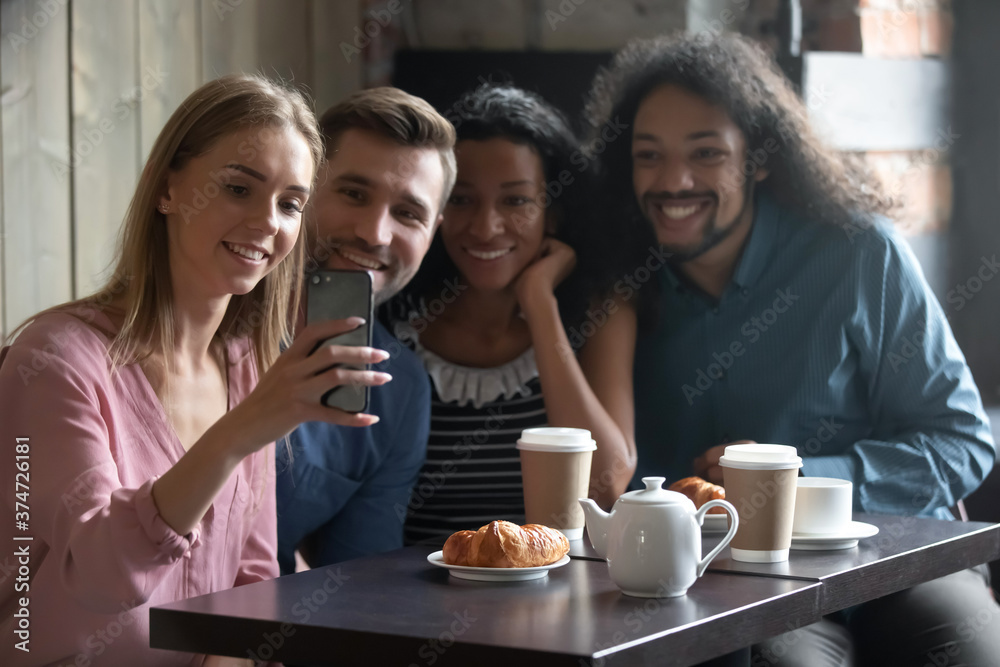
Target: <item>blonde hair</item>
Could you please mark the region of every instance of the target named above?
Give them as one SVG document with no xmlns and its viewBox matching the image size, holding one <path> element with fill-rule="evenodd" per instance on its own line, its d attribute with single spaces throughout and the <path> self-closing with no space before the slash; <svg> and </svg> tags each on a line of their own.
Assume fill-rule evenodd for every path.
<svg viewBox="0 0 1000 667">
<path fill-rule="evenodd" d="M 125 218 L 114 275 L 95 297 L 122 291 L 121 279 L 126 278 L 124 288 L 127 310 L 124 323 L 110 350 L 113 365 L 133 362 L 145 356 L 156 347 L 168 354 L 173 344 L 172 296 L 168 254 L 161 249 L 167 246 L 167 230 L 156 204 L 163 192 L 168 172 L 182 170 L 189 160 L 210 150 L 221 137 L 249 127 L 293 128 L 305 138 L 311 150 L 315 175 L 323 156 L 322 143 L 312 110 L 301 92 L 256 75 L 230 75 L 209 82 L 191 94 L 171 116 L 153 146 Z M 249 335 L 260 375 L 271 365 L 280 352 L 280 343 L 290 338 L 288 316 L 298 305 L 298 288 L 304 257 L 304 225 L 300 225 L 298 238 L 288 257 L 258 283 L 248 294 L 232 296 L 218 333 L 225 337 Z"/>
<path fill-rule="evenodd" d="M 296 130 L 306 141 L 312 157 L 314 177 L 324 160 L 323 143 L 310 103 L 302 93 L 282 83 L 256 75 L 228 75 L 204 84 L 190 95 L 170 117 L 152 147 L 124 218 L 117 245 L 112 276 L 93 295 L 48 309 L 19 325 L 8 337 L 8 342 L 42 313 L 63 312 L 91 321 L 95 310 L 101 310 L 122 296 L 125 307 L 124 323 L 114 335 L 108 353 L 111 373 L 123 366 L 141 361 L 160 351 L 167 368 L 171 367 L 174 337 L 173 299 L 166 219 L 157 209 L 170 172 L 181 170 L 192 159 L 209 151 L 222 138 L 248 128 Z M 305 224 L 300 224 L 298 236 L 291 252 L 246 295 L 233 295 L 216 334 L 219 339 L 247 338 L 260 377 L 280 354 L 280 344 L 291 340 L 289 315 L 299 308 L 299 286 L 304 262 Z M 249 511 L 255 514 L 261 506 L 266 488 L 261 479 L 273 469 L 273 453 L 251 486 L 259 490 Z"/>
<path fill-rule="evenodd" d="M 124 322 L 112 341 L 109 351 L 111 370 L 143 360 L 159 350 L 169 367 L 174 340 L 173 298 L 165 218 L 156 208 L 166 186 L 168 172 L 181 170 L 192 159 L 210 150 L 221 138 L 246 128 L 292 128 L 302 135 L 310 148 L 315 175 L 323 159 L 322 139 L 309 103 L 301 92 L 261 76 L 241 74 L 224 76 L 205 84 L 191 94 L 172 115 L 156 139 L 139 178 L 136 190 L 125 215 L 117 246 L 113 273 L 104 286 L 91 296 L 43 311 L 69 311 L 106 306 L 122 294 L 125 306 Z M 281 342 L 290 340 L 289 313 L 297 311 L 300 278 L 304 259 L 304 225 L 300 225 L 298 237 L 291 253 L 246 295 L 233 295 L 217 333 L 221 338 L 248 337 L 259 375 L 263 374 L 279 355 Z M 12 331 L 10 338 L 27 325 L 31 319 Z"/>
<path fill-rule="evenodd" d="M 336 149 L 340 136 L 349 129 L 361 129 L 370 131 L 405 146 L 420 148 L 435 148 L 439 153 L 444 176 L 443 191 L 438 213 L 442 210 L 456 180 L 457 168 L 453 149 L 456 142 L 456 131 L 452 124 L 423 99 L 393 87 L 376 87 L 355 92 L 344 100 L 330 108 L 320 118 L 319 124 L 326 142 L 326 157 L 330 156 Z"/>
</svg>

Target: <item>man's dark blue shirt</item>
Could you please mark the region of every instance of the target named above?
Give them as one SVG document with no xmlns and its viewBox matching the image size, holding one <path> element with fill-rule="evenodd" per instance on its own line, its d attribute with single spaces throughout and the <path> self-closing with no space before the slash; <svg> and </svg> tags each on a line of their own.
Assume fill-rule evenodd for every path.
<svg viewBox="0 0 1000 667">
<path fill-rule="evenodd" d="M 285 445 L 279 441 L 277 451 L 278 558 L 282 575 L 295 571 L 295 550 L 301 545 L 311 566 L 323 565 L 399 548 L 403 545 L 403 524 L 411 490 L 425 458 L 430 416 L 430 386 L 426 372 L 417 357 L 390 334 L 379 322 L 373 324 L 373 347 L 390 352 L 390 359 L 371 368 L 392 374 L 393 378 L 388 384 L 371 389 L 368 413 L 378 416 L 381 420 L 368 428 L 343 427 L 321 422 L 302 423 L 289 437 L 293 458 L 290 463 Z"/>
</svg>

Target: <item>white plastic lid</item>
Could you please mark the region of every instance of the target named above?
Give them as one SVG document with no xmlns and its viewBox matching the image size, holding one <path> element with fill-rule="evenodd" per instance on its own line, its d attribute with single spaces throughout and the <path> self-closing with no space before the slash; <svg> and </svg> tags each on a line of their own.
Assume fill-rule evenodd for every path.
<svg viewBox="0 0 1000 667">
<path fill-rule="evenodd" d="M 853 486 L 851 481 L 838 478 L 820 477 L 800 477 L 797 481 L 798 487 L 819 488 L 836 488 L 848 486 Z"/>
<path fill-rule="evenodd" d="M 687 496 L 675 491 L 663 489 L 662 485 L 665 481 L 665 477 L 643 477 L 642 480 L 647 488 L 626 493 L 619 497 L 619 501 L 626 504 L 657 505 L 669 505 L 686 502 L 693 504 Z"/>
<path fill-rule="evenodd" d="M 765 444 L 740 444 L 727 446 L 724 454 L 720 459 L 719 464 L 724 467 L 755 470 L 767 470 L 801 468 L 803 460 L 797 454 L 796 448 L 787 445 Z"/>
<path fill-rule="evenodd" d="M 596 442 L 592 439 L 590 431 L 585 429 L 558 427 L 540 427 L 522 430 L 521 438 L 517 441 L 516 448 L 520 450 L 551 452 L 563 452 L 568 453 L 590 451 L 596 450 Z"/>
</svg>

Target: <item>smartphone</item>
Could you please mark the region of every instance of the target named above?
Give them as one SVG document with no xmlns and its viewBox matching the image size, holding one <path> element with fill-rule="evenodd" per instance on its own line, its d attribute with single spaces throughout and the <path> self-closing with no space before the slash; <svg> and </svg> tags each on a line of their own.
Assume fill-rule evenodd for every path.
<svg viewBox="0 0 1000 667">
<path fill-rule="evenodd" d="M 353 330 L 325 340 L 318 344 L 314 350 L 326 345 L 359 346 L 372 346 L 371 324 L 373 320 L 372 276 L 366 271 L 332 270 L 311 273 L 307 279 L 307 323 L 336 319 L 344 319 L 354 316 L 364 318 L 365 324 Z M 368 408 L 370 387 L 366 386 L 342 385 L 333 388 L 322 396 L 321 401 L 324 405 L 353 413 L 365 412 Z M 344 367 L 360 370 L 368 370 L 368 364 L 361 367 L 349 366 Z"/>
</svg>

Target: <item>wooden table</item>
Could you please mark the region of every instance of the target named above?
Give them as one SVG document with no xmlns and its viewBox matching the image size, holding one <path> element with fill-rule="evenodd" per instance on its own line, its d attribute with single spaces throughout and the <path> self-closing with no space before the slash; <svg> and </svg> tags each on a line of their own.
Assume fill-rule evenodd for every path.
<svg viewBox="0 0 1000 667">
<path fill-rule="evenodd" d="M 150 609 L 151 647 L 313 664 L 401 666 L 426 665 L 547 665 L 691 665 L 816 621 L 824 614 L 1000 557 L 1000 525 L 861 515 L 855 518 L 879 525 L 880 535 L 842 552 L 793 552 L 788 563 L 763 565 L 734 562 L 725 551 L 683 598 L 648 600 L 624 596 L 609 579 L 606 564 L 578 544 L 570 564 L 551 571 L 548 579 L 502 584 L 462 581 L 425 562 L 430 548 L 413 547 Z M 706 551 L 720 538 L 705 538 Z"/>
<path fill-rule="evenodd" d="M 856 548 L 831 551 L 813 551 L 791 550 L 789 560 L 781 563 L 749 563 L 732 560 L 729 548 L 724 549 L 709 565 L 708 571 L 810 581 L 824 584 L 821 596 L 821 613 L 826 614 L 962 570 L 1000 558 L 1000 524 L 935 520 L 924 518 L 855 514 L 854 520 L 876 525 L 879 529 L 878 535 L 860 540 Z M 602 561 L 586 538 L 573 544 L 570 556 Z M 709 535 L 703 538 L 703 553 L 707 553 L 721 541 L 723 535 Z"/>
<path fill-rule="evenodd" d="M 697 662 L 738 649 L 758 639 L 785 631 L 784 619 L 817 620 L 820 585 L 814 582 L 708 573 L 681 599 L 646 600 L 624 596 L 608 577 L 606 564 L 577 558 L 551 572 L 546 579 L 504 584 L 459 580 L 426 562 L 430 548 L 412 547 L 387 554 L 351 561 L 151 609 L 151 647 L 316 664 L 404 666 L 413 665 L 546 665 L 551 666 L 664 664 L 664 655 Z"/>
</svg>

